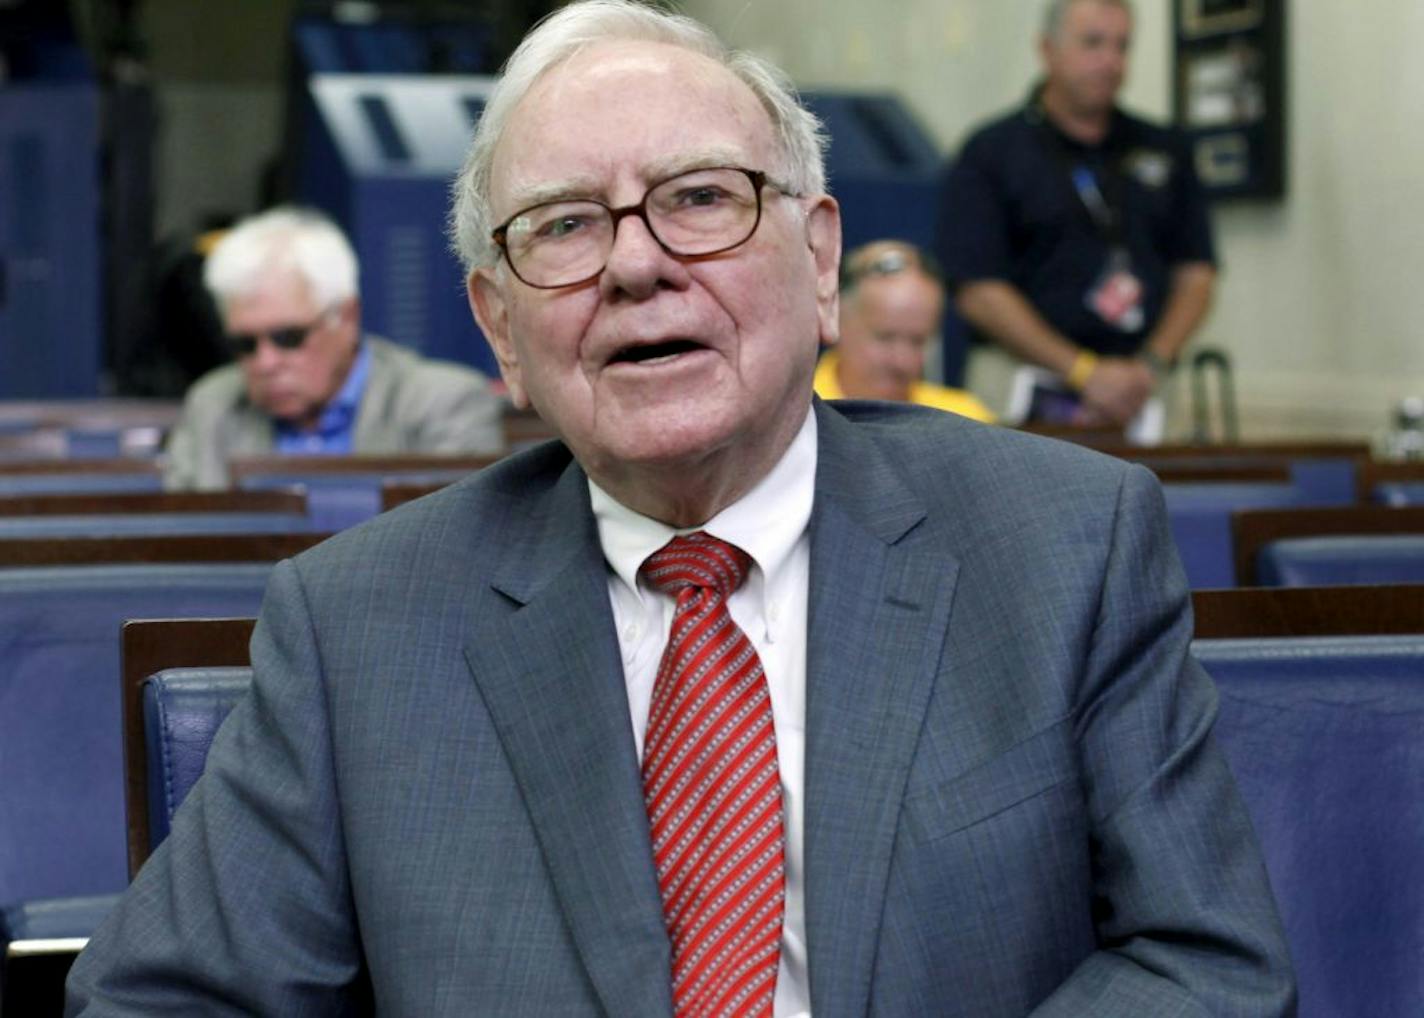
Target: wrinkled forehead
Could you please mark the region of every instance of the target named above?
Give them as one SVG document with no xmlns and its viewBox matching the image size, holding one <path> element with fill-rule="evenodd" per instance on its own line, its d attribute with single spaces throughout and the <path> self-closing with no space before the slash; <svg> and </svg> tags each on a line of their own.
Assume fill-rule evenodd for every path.
<svg viewBox="0 0 1424 1018">
<path fill-rule="evenodd" d="M 490 197 L 496 219 L 549 198 L 576 195 L 617 203 L 637 201 L 637 190 L 686 169 L 710 165 L 730 165 L 779 172 L 772 120 L 750 87 L 713 59 L 675 45 L 650 42 L 621 41 L 592 44 L 543 74 L 514 108 L 493 154 Z"/>
<path fill-rule="evenodd" d="M 931 277 L 913 268 L 888 275 L 868 277 L 859 284 L 853 294 L 852 306 L 857 307 L 868 319 L 890 315 L 923 316 L 936 321 L 944 309 L 944 291 L 941 285 Z"/>
</svg>

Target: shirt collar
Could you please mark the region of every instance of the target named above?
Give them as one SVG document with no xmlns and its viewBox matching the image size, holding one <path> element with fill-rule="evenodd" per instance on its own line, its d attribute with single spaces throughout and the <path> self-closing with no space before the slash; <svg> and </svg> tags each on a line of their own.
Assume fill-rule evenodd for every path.
<svg viewBox="0 0 1424 1018">
<path fill-rule="evenodd" d="M 361 340 L 354 362 L 341 388 L 323 410 L 318 427 L 322 432 L 340 430 L 349 426 L 354 417 L 370 373 L 372 355 L 370 345 Z"/>
<path fill-rule="evenodd" d="M 372 357 L 370 343 L 360 340 L 356 356 L 340 389 L 322 409 L 314 430 L 316 434 L 324 438 L 342 435 L 350 430 L 370 374 Z M 275 422 L 278 435 L 299 434 L 299 430 L 287 422 L 279 420 Z"/>
<path fill-rule="evenodd" d="M 1108 130 L 1102 141 L 1095 145 L 1088 145 L 1065 134 L 1048 115 L 1042 104 L 1042 93 L 1047 80 L 1041 79 L 1033 83 L 1022 111 L 1025 120 L 1032 125 L 1048 130 L 1052 136 L 1073 151 L 1082 152 L 1098 152 L 1109 151 L 1121 145 L 1124 123 L 1121 109 L 1115 103 L 1112 109 Z"/>
<path fill-rule="evenodd" d="M 802 427 L 774 467 L 748 493 L 699 527 L 677 529 L 631 510 L 600 488 L 591 478 L 587 482 L 604 557 L 622 582 L 641 598 L 637 572 L 645 560 L 675 535 L 701 530 L 746 550 L 765 577 L 776 574 L 785 563 L 808 525 L 813 504 L 817 455 L 817 429 L 814 412 L 809 408 Z"/>
</svg>

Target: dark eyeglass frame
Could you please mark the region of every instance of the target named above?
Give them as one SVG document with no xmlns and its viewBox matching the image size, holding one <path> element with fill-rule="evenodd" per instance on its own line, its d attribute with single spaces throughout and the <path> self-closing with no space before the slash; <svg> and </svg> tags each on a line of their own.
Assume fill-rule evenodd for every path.
<svg viewBox="0 0 1424 1018">
<path fill-rule="evenodd" d="M 261 338 L 266 337 L 278 350 L 291 351 L 302 347 L 311 333 L 326 324 L 335 312 L 336 308 L 328 308 L 307 324 L 266 330 L 254 333 L 229 334 L 226 338 L 228 346 L 236 358 L 244 359 L 255 354 Z"/>
<path fill-rule="evenodd" d="M 939 283 L 943 284 L 943 274 L 936 259 L 926 251 L 909 244 L 896 244 L 869 258 L 864 257 L 862 249 L 852 252 L 842 261 L 840 277 L 840 289 L 849 290 L 868 278 L 896 275 L 905 272 L 919 272 Z"/>
<path fill-rule="evenodd" d="M 618 227 L 624 218 L 637 216 L 660 247 L 671 256 L 682 259 L 698 259 L 719 255 L 745 244 L 757 231 L 763 212 L 762 189 L 769 184 L 783 194 L 795 197 L 793 193 L 770 180 L 766 172 L 737 166 L 710 166 L 684 170 L 656 182 L 649 186 L 637 204 L 615 208 L 595 199 L 563 199 L 539 203 L 517 211 L 491 232 L 491 238 L 499 248 L 512 273 L 524 284 L 536 289 L 561 289 L 583 285 L 598 277 L 607 268 L 607 255 L 598 270 L 580 279 L 554 284 L 534 283 L 523 276 L 515 266 L 507 245 L 507 231 L 515 220 L 545 206 L 580 201 L 599 206 L 609 213 L 612 226 L 611 236 L 616 240 Z M 713 250 L 690 253 L 682 253 L 669 246 L 658 234 L 647 214 L 647 202 L 652 193 L 669 182 L 690 174 L 717 170 L 735 171 L 745 175 L 753 186 L 756 204 L 756 214 L 745 236 L 735 242 Z"/>
</svg>

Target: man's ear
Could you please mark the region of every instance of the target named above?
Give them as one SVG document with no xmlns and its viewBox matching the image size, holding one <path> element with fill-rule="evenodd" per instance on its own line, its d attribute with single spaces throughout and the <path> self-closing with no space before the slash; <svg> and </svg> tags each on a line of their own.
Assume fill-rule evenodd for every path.
<svg viewBox="0 0 1424 1018">
<path fill-rule="evenodd" d="M 530 404 L 523 384 L 517 351 L 510 334 L 507 302 L 499 284 L 494 277 L 495 269 L 481 267 L 472 271 L 467 279 L 467 294 L 471 310 L 475 319 L 492 347 L 511 402 L 517 409 L 526 409 Z"/>
<path fill-rule="evenodd" d="M 827 194 L 817 197 L 806 213 L 808 244 L 813 254 L 816 278 L 816 296 L 821 343 L 827 345 L 835 343 L 839 335 L 839 272 L 841 249 L 841 223 L 838 202 Z"/>
</svg>

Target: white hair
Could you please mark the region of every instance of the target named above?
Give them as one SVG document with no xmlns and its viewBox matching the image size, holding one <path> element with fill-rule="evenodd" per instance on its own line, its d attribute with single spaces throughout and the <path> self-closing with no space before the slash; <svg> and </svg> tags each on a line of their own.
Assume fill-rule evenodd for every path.
<svg viewBox="0 0 1424 1018">
<path fill-rule="evenodd" d="M 273 270 L 295 271 L 304 279 L 313 302 L 320 308 L 330 308 L 358 295 L 358 262 L 350 243 L 335 222 L 316 210 L 283 205 L 242 220 L 217 243 L 205 262 L 204 283 L 219 305 L 225 306 L 231 299 L 252 293 Z"/>
<path fill-rule="evenodd" d="M 1068 9 L 1074 4 L 1086 0 L 1049 0 L 1045 10 L 1042 32 L 1045 37 L 1054 41 L 1058 38 L 1062 23 Z M 1131 3 L 1127 0 L 1092 0 L 1092 1 L 1124 9 L 1129 15 L 1133 14 Z"/>
<path fill-rule="evenodd" d="M 765 108 L 777 137 L 782 165 L 770 172 L 776 182 L 796 194 L 818 194 L 825 191 L 824 151 L 826 142 L 820 121 L 800 103 L 798 94 L 786 75 L 769 62 L 750 53 L 728 49 L 706 26 L 686 16 L 665 12 L 631 0 L 579 0 L 546 17 L 528 34 L 507 61 L 476 128 L 464 165 L 453 186 L 449 228 L 453 245 L 468 271 L 495 260 L 497 252 L 490 236 L 493 226 L 489 192 L 493 154 L 515 107 L 539 78 L 590 44 L 607 41 L 650 41 L 678 46 L 715 60 L 748 86 Z"/>
</svg>

